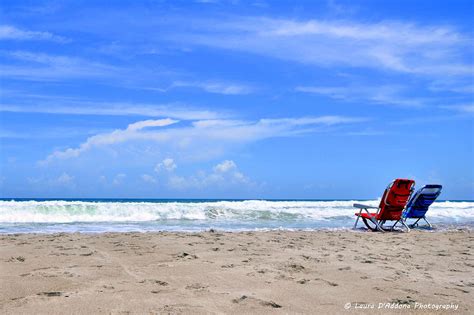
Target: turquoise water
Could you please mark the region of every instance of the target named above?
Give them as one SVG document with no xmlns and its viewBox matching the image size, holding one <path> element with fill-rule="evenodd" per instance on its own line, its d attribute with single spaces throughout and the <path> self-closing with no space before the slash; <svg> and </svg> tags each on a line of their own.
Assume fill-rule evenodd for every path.
<svg viewBox="0 0 474 315">
<path fill-rule="evenodd" d="M 350 229 L 355 221 L 353 203 L 362 203 L 377 206 L 378 200 L 196 200 L 104 199 L 53 200 L 39 199 L 0 199 L 0 233 L 104 232 L 149 231 L 200 231 L 212 228 L 229 231 L 281 229 Z M 438 201 L 430 207 L 427 217 L 439 229 L 468 227 L 474 227 L 474 201 Z"/>
</svg>

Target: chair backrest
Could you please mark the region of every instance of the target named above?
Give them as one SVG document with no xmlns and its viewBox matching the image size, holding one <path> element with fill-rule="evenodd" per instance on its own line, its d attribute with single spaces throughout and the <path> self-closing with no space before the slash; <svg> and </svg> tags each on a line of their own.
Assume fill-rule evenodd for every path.
<svg viewBox="0 0 474 315">
<path fill-rule="evenodd" d="M 414 180 L 406 179 L 396 179 L 385 190 L 380 203 L 379 208 L 377 215 L 377 220 L 399 220 L 405 207 L 409 200 L 414 188 L 415 182 Z"/>
<path fill-rule="evenodd" d="M 403 218 L 420 218 L 424 217 L 429 207 L 437 198 L 441 193 L 442 185 L 426 185 L 418 190 L 413 196 L 408 203 L 406 209 L 403 213 Z"/>
</svg>

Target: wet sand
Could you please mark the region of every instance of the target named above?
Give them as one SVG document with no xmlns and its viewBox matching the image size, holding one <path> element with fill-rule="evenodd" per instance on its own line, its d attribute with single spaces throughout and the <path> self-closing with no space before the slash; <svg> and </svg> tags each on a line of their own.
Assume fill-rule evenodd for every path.
<svg viewBox="0 0 474 315">
<path fill-rule="evenodd" d="M 0 235 L 0 313 L 9 314 L 195 314 L 220 313 L 337 314 L 354 313 L 441 314 L 445 313 L 468 314 L 474 310 L 474 265 L 473 254 L 474 238 L 469 230 L 442 232 L 414 231 L 407 233 L 381 233 L 344 231 L 290 232 L 253 232 L 231 233 L 212 232 L 194 233 L 168 233 L 42 234 Z M 454 307 L 458 310 L 432 309 L 436 307 Z"/>
</svg>

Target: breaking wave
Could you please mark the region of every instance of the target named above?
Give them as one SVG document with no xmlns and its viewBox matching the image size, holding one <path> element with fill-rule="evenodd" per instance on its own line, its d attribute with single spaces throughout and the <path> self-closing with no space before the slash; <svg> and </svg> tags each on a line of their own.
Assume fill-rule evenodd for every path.
<svg viewBox="0 0 474 315">
<path fill-rule="evenodd" d="M 39 223 L 101 222 L 109 222 L 173 220 L 224 220 L 228 219 L 245 220 L 283 220 L 305 219 L 328 220 L 339 217 L 353 217 L 354 212 L 353 203 L 365 203 L 369 205 L 377 205 L 377 201 L 274 201 L 256 200 L 234 201 L 194 202 L 103 202 L 81 201 L 0 201 L 0 222 L 18 223 L 22 222 Z M 446 201 L 434 203 L 431 207 L 429 213 L 430 217 L 461 218 L 474 219 L 474 202 L 454 202 Z"/>
</svg>

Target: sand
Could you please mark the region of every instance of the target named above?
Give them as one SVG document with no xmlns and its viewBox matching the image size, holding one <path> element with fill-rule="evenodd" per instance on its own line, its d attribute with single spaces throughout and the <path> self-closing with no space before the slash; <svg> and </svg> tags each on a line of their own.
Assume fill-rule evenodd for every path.
<svg viewBox="0 0 474 315">
<path fill-rule="evenodd" d="M 409 233 L 380 233 L 353 231 L 290 232 L 286 231 L 228 233 L 214 232 L 192 233 L 168 233 L 44 234 L 0 235 L 0 312 L 7 314 L 195 314 L 220 313 L 335 314 L 358 313 L 441 314 L 445 313 L 468 314 L 474 311 L 473 235 L 469 230 L 443 232 L 413 231 Z M 438 307 L 456 308 L 456 310 L 434 309 Z"/>
</svg>

